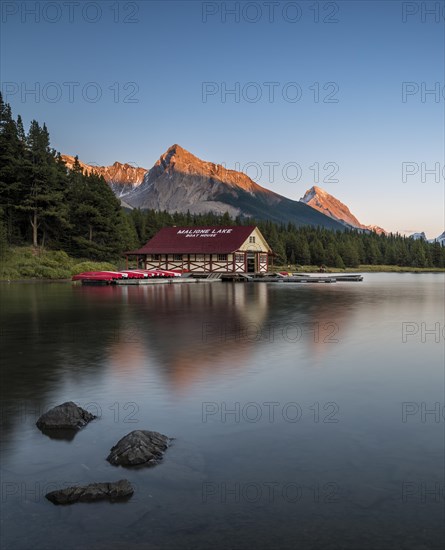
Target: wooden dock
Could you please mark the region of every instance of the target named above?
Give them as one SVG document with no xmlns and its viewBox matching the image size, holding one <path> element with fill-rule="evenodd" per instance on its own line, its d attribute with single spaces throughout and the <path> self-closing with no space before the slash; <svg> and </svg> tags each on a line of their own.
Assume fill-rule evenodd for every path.
<svg viewBox="0 0 445 550">
<path fill-rule="evenodd" d="M 249 279 L 253 282 L 270 282 L 282 284 L 283 283 L 327 283 L 329 284 L 339 282 L 359 282 L 363 281 L 363 276 L 359 274 L 336 275 L 330 276 L 314 276 L 299 274 L 298 275 L 286 276 L 278 276 L 272 275 L 261 277 L 252 277 Z"/>
<path fill-rule="evenodd" d="M 280 284 L 287 283 L 307 284 L 314 283 L 325 283 L 330 284 L 338 282 L 358 282 L 363 281 L 363 276 L 359 274 L 333 275 L 331 276 L 314 276 L 303 274 L 285 276 L 272 274 L 260 276 L 256 274 L 238 273 L 223 273 L 215 275 L 216 274 L 204 275 L 201 277 L 194 277 L 190 276 L 167 278 L 133 279 L 118 279 L 110 281 L 94 281 L 84 280 L 81 284 L 88 285 L 103 285 L 132 286 L 170 284 L 214 283 L 218 282 L 271 283 L 276 283 Z"/>
<path fill-rule="evenodd" d="M 210 283 L 221 282 L 221 279 L 214 279 L 216 278 L 209 279 L 205 278 L 183 277 L 176 277 L 172 278 L 163 278 L 141 279 L 124 279 L 116 280 L 115 283 L 117 286 L 140 285 L 148 285 L 171 284 L 181 284 L 204 283 Z"/>
</svg>

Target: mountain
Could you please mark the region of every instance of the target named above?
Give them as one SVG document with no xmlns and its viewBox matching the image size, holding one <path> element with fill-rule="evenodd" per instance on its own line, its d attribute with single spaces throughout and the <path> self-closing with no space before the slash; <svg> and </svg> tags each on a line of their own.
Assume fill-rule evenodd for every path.
<svg viewBox="0 0 445 550">
<path fill-rule="evenodd" d="M 435 239 L 434 239 L 430 242 L 438 242 L 443 246 L 445 246 L 445 231 Z"/>
<path fill-rule="evenodd" d="M 94 173 L 103 176 L 105 180 L 110 186 L 113 191 L 119 198 L 125 196 L 139 186 L 142 182 L 147 170 L 144 168 L 136 167 L 129 164 L 124 164 L 117 162 L 110 166 L 97 166 L 88 164 L 78 161 L 85 174 Z M 62 154 L 62 158 L 69 169 L 72 169 L 74 162 L 74 157 Z"/>
<path fill-rule="evenodd" d="M 365 226 L 352 214 L 347 206 L 321 188 L 316 186 L 310 188 L 300 200 L 303 203 L 309 206 L 347 226 L 368 231 L 373 231 L 379 234 L 386 233 L 384 229 L 374 225 Z"/>
<path fill-rule="evenodd" d="M 425 232 L 418 232 L 410 235 L 409 238 L 416 240 L 420 239 L 428 242 L 431 243 L 437 242 L 443 246 L 445 246 L 445 230 L 442 234 L 435 238 L 431 239 L 427 239 Z"/>
<path fill-rule="evenodd" d="M 298 226 L 303 225 L 319 226 L 335 230 L 344 230 L 346 226 L 301 202 L 291 200 L 264 188 L 253 181 L 244 173 L 226 169 L 221 165 L 201 160 L 178 145 L 172 145 L 145 175 L 142 183 L 125 196 L 125 202 L 136 208 L 162 210 L 195 214 L 208 212 L 223 213 L 228 212 L 232 217 L 247 216 L 279 222 L 292 222 Z"/>
<path fill-rule="evenodd" d="M 297 225 L 311 225 L 340 230 L 347 228 L 354 228 L 379 233 L 387 233 L 379 226 L 368 226 L 361 224 L 358 220 L 343 203 L 316 185 L 309 189 L 299 201 L 292 200 L 264 188 L 252 180 L 244 173 L 226 169 L 221 165 L 210 162 L 203 161 L 178 145 L 173 145 L 164 153 L 150 170 L 116 162 L 110 166 L 96 166 L 78 161 L 85 173 L 95 173 L 103 176 L 121 202 L 122 206 L 127 209 L 136 208 L 162 210 L 195 214 L 208 212 L 223 213 L 228 212 L 232 217 L 241 216 L 250 216 L 260 219 L 267 219 L 277 222 L 291 222 Z M 74 157 L 66 155 L 61 156 L 70 170 L 74 163 Z"/>
<path fill-rule="evenodd" d="M 379 226 L 370 224 L 372 225 L 369 225 L 365 226 L 368 230 L 372 231 L 380 235 L 381 234 L 388 234 L 388 232 L 384 229 Z"/>
<path fill-rule="evenodd" d="M 427 241 L 426 234 L 423 232 L 419 232 L 411 235 L 409 237 L 415 240 L 422 240 Z"/>
</svg>

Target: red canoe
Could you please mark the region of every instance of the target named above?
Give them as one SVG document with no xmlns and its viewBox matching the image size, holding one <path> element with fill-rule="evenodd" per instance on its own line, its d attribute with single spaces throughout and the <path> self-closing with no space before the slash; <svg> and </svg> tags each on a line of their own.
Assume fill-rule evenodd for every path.
<svg viewBox="0 0 445 550">
<path fill-rule="evenodd" d="M 180 277 L 181 275 L 180 271 L 178 270 L 169 270 L 155 269 L 152 271 L 156 272 L 165 274 L 164 275 L 164 276 L 171 277 Z"/>
<path fill-rule="evenodd" d="M 157 269 L 147 270 L 140 269 L 138 270 L 134 270 L 140 273 L 146 274 L 149 277 L 158 277 L 156 278 L 163 277 L 172 277 L 179 276 L 181 275 L 174 271 Z"/>
<path fill-rule="evenodd" d="M 128 279 L 141 279 L 146 278 L 145 274 L 141 272 L 134 270 L 126 270 L 121 272 L 124 276 L 126 274 Z"/>
<path fill-rule="evenodd" d="M 84 272 L 73 276 L 72 279 L 74 281 L 81 280 L 81 281 L 85 280 L 102 281 L 110 281 L 118 279 L 128 278 L 128 275 L 123 273 L 111 271 L 91 271 L 89 272 Z"/>
<path fill-rule="evenodd" d="M 139 269 L 140 270 L 134 270 L 135 273 L 139 273 L 139 274 L 143 275 L 144 278 L 149 278 L 154 276 L 154 275 L 151 271 L 147 270 L 143 270 Z"/>
<path fill-rule="evenodd" d="M 84 272 L 73 276 L 72 281 L 98 282 L 112 282 L 118 279 L 133 279 L 156 278 L 167 278 L 180 277 L 182 274 L 176 271 L 159 269 L 145 270 L 140 269 L 136 270 L 124 270 L 120 272 L 110 271 L 96 271 Z"/>
</svg>

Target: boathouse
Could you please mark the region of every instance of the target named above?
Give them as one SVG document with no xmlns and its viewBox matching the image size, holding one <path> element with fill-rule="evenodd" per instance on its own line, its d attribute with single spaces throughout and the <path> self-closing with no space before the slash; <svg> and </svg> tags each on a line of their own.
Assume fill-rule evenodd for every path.
<svg viewBox="0 0 445 550">
<path fill-rule="evenodd" d="M 257 227 L 253 226 L 231 226 L 221 227 L 208 226 L 204 227 L 169 227 L 161 229 L 157 234 L 140 249 L 127 252 L 125 257 L 137 257 L 139 266 L 149 269 L 174 269 L 187 270 L 193 273 L 266 273 L 269 268 L 269 261 L 273 254 L 265 239 Z"/>
</svg>

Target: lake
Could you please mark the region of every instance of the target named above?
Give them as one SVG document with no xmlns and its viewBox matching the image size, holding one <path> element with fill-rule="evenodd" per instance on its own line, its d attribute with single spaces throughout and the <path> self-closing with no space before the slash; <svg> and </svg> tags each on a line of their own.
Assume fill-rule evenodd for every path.
<svg viewBox="0 0 445 550">
<path fill-rule="evenodd" d="M 2 344 L 2 484 L 1 549 L 223 549 L 438 549 L 444 547 L 444 274 L 365 274 L 363 283 L 309 284 L 227 283 L 114 287 L 85 287 L 62 283 L 0 284 Z M 123 436 L 134 429 L 156 430 L 174 439 L 160 466 L 134 470 L 113 466 L 105 460 L 111 447 Z M 130 479 L 136 492 L 128 502 L 55 506 L 45 498 L 46 492 L 74 484 L 123 479 Z M 34 426 L 38 417 L 49 408 L 70 399 L 100 417 L 68 440 L 49 438 Z"/>
</svg>

